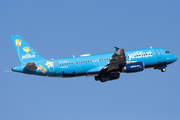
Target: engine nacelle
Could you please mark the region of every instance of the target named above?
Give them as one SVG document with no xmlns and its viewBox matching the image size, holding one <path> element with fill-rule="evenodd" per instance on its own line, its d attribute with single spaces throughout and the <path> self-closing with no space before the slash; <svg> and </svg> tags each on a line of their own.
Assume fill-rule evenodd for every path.
<svg viewBox="0 0 180 120">
<path fill-rule="evenodd" d="M 128 73 L 135 72 L 139 72 L 144 70 L 145 66 L 143 62 L 134 62 L 136 63 L 132 63 L 128 64 L 121 69 L 121 70 L 119 71 Z"/>
<path fill-rule="evenodd" d="M 95 75 L 95 80 L 98 81 L 104 82 L 117 79 L 120 77 L 120 73 L 118 72 L 112 72 L 114 73 L 100 75 L 96 76 Z"/>
</svg>

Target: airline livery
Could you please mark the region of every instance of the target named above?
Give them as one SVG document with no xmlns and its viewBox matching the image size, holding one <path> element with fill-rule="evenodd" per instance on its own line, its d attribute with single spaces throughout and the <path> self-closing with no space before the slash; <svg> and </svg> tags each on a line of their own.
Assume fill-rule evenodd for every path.
<svg viewBox="0 0 180 120">
<path fill-rule="evenodd" d="M 171 64 L 177 60 L 177 57 L 173 54 L 171 53 L 167 50 L 159 48 L 154 48 L 142 49 L 126 51 L 123 49 L 115 47 L 115 52 L 113 53 L 96 54 L 94 55 L 87 54 L 81 55 L 77 57 L 73 56 L 73 57 L 54 60 L 48 60 L 43 58 L 28 44 L 18 35 L 12 35 L 10 36 L 16 51 L 19 59 L 21 63 L 21 65 L 12 68 L 12 71 L 28 74 L 29 74 L 52 77 L 60 77 L 64 78 L 68 77 L 87 76 L 95 76 L 95 80 L 98 81 L 104 82 L 117 79 L 120 77 L 120 73 L 130 73 L 143 71 L 146 68 L 152 68 L 160 70 L 165 73 L 167 65 Z"/>
</svg>

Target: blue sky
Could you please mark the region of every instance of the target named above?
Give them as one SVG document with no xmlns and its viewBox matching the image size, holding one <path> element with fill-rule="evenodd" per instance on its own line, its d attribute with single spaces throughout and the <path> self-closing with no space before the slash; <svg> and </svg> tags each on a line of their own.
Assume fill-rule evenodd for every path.
<svg viewBox="0 0 180 120">
<path fill-rule="evenodd" d="M 83 54 L 97 54 L 115 51 L 114 46 L 128 50 L 153 47 L 165 48 L 180 58 L 179 48 L 180 42 L 180 1 L 176 0 L 169 1 L 167 0 L 139 0 L 119 1 L 93 0 L 89 1 L 79 0 L 66 1 L 56 0 L 46 1 L 48 0 L 33 0 L 31 1 L 17 0 L 0 1 L 0 35 L 1 39 L 0 50 L 1 57 L 0 82 L 0 120 L 76 120 L 121 120 L 157 120 L 161 119 L 166 120 L 180 120 L 180 85 L 179 68 L 180 64 L 179 60 L 173 64 L 168 66 L 165 73 L 152 69 L 147 69 L 142 72 L 130 74 L 122 73 L 120 79 L 104 83 L 96 82 L 93 77 L 61 78 L 54 78 L 42 77 L 11 72 L 3 72 L 20 64 L 9 35 L 19 34 L 25 40 L 43 57 L 47 59 L 55 59 L 67 57 L 76 56 Z"/>
</svg>

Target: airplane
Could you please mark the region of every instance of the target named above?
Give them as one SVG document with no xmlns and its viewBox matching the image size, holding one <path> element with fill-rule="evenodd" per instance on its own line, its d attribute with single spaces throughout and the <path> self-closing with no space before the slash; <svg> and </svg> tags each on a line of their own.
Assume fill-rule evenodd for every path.
<svg viewBox="0 0 180 120">
<path fill-rule="evenodd" d="M 145 49 L 141 49 L 125 51 L 125 50 L 121 48 L 115 47 L 115 52 L 109 53 L 90 55 L 92 54 L 87 54 L 65 58 L 53 60 L 48 60 L 43 58 L 24 40 L 18 35 L 12 35 L 10 36 L 16 51 L 19 59 L 21 63 L 21 65 L 12 68 L 11 71 L 17 72 L 42 76 L 63 78 L 83 76 L 94 76 L 95 80 L 103 82 L 115 80 L 120 78 L 120 73 L 129 73 L 140 72 L 147 68 L 152 68 L 160 70 L 165 73 L 167 65 L 173 63 L 177 60 L 177 56 L 169 52 L 168 50 L 160 48 L 152 48 L 152 47 Z"/>
</svg>

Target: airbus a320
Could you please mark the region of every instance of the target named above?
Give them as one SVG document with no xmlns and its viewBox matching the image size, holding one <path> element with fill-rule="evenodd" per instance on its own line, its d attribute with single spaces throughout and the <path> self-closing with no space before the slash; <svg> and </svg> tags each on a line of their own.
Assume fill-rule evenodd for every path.
<svg viewBox="0 0 180 120">
<path fill-rule="evenodd" d="M 109 53 L 90 55 L 91 54 L 86 54 L 78 56 L 72 56 L 74 57 L 52 60 L 48 60 L 43 58 L 27 43 L 18 35 L 12 35 L 10 36 L 16 51 L 19 59 L 21 63 L 21 65 L 12 68 L 12 71 L 17 72 L 36 75 L 52 77 L 60 77 L 65 78 L 69 77 L 88 76 L 94 76 L 95 80 L 98 81 L 104 82 L 119 79 L 120 77 L 120 73 L 131 73 L 143 71 L 146 68 L 152 68 L 160 70 L 163 72 L 167 71 L 166 70 L 167 65 L 173 63 L 177 60 L 177 56 L 169 52 L 168 50 L 160 48 L 153 48 L 133 50 L 125 51 L 124 49 L 115 47 L 115 52 Z"/>
</svg>

